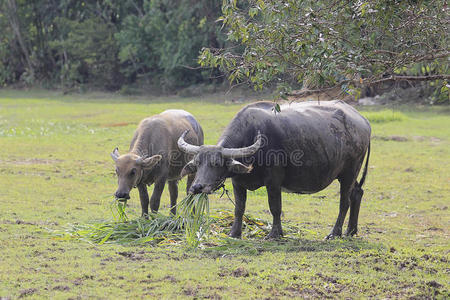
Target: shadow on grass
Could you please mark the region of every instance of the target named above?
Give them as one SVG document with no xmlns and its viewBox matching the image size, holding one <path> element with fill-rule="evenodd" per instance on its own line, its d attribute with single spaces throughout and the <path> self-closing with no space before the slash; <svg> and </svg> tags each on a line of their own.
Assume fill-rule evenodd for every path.
<svg viewBox="0 0 450 300">
<path fill-rule="evenodd" d="M 223 238 L 219 246 L 210 247 L 203 250 L 204 252 L 213 256 L 221 256 L 229 254 L 235 255 L 237 254 L 255 256 L 265 252 L 330 252 L 338 250 L 358 252 L 364 250 L 376 250 L 384 248 L 383 245 L 376 243 L 371 243 L 361 238 L 343 238 L 331 240 L 322 240 L 302 238 L 292 237 L 288 237 L 273 241 L 260 240 L 254 239 L 248 240 L 244 240 L 229 238 Z"/>
</svg>

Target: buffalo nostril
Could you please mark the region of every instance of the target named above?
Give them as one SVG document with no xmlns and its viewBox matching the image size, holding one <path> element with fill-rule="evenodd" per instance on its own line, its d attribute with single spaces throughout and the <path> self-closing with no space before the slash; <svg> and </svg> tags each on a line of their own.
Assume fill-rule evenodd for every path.
<svg viewBox="0 0 450 300">
<path fill-rule="evenodd" d="M 201 184 L 196 184 L 192 186 L 191 189 L 192 193 L 196 194 L 201 193 L 202 189 L 203 189 L 203 185 Z"/>
<path fill-rule="evenodd" d="M 116 192 L 115 195 L 116 198 L 121 199 L 130 199 L 129 194 L 127 193 L 120 192 Z"/>
</svg>

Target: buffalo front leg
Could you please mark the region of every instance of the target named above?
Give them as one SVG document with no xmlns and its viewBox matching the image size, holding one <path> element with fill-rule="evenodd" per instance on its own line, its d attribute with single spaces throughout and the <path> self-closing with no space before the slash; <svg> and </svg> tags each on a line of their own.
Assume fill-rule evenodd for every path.
<svg viewBox="0 0 450 300">
<path fill-rule="evenodd" d="M 147 188 L 145 184 L 140 184 L 137 186 L 139 193 L 142 211 L 142 217 L 148 218 L 148 214 L 149 198 Z"/>
<path fill-rule="evenodd" d="M 325 239 L 332 239 L 336 237 L 340 237 L 342 234 L 342 227 L 349 207 L 350 201 L 350 192 L 352 184 L 350 181 L 350 183 L 346 180 L 341 180 L 340 183 L 340 203 L 339 214 L 335 224 L 330 234 L 325 237 Z"/>
<path fill-rule="evenodd" d="M 157 180 L 154 184 L 154 187 L 152 195 L 150 199 L 150 207 L 152 212 L 158 212 L 160 205 L 160 201 L 162 193 L 164 189 L 166 179 L 164 178 L 165 179 L 161 179 Z"/>
<path fill-rule="evenodd" d="M 281 195 L 281 188 L 278 186 L 266 186 L 267 191 L 268 195 L 268 200 L 271 213 L 273 217 L 273 223 L 271 231 L 266 237 L 266 239 L 277 239 L 284 235 L 283 234 L 281 223 L 281 214 L 282 210 Z"/>
<path fill-rule="evenodd" d="M 176 215 L 176 208 L 178 193 L 178 183 L 175 179 L 174 181 L 169 181 L 168 184 L 170 196 L 170 207 L 171 214 Z"/>
<path fill-rule="evenodd" d="M 238 185 L 233 182 L 233 189 L 235 200 L 235 213 L 233 225 L 229 235 L 234 238 L 240 238 L 242 233 L 242 220 L 245 210 L 247 195 L 247 190 L 244 188 Z"/>
<path fill-rule="evenodd" d="M 360 187 L 356 184 L 350 195 L 350 215 L 349 219 L 348 226 L 346 233 L 347 236 L 352 236 L 356 234 L 357 232 L 358 219 L 361 201 L 364 192 L 361 187 Z"/>
</svg>

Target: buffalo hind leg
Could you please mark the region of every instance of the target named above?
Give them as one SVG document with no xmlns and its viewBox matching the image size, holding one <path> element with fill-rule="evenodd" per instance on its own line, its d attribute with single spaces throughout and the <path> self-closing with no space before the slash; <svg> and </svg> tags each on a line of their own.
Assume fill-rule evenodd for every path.
<svg viewBox="0 0 450 300">
<path fill-rule="evenodd" d="M 350 192 L 352 187 L 353 181 L 347 178 L 339 179 L 340 183 L 340 203 L 339 214 L 333 229 L 329 235 L 327 235 L 325 239 L 332 239 L 336 237 L 340 237 L 342 234 L 342 228 L 350 203 Z"/>
<path fill-rule="evenodd" d="M 235 200 L 235 213 L 234 220 L 229 236 L 235 238 L 240 238 L 242 233 L 242 220 L 245 210 L 247 195 L 247 190 L 244 188 L 238 185 L 233 182 L 233 189 Z"/>
<path fill-rule="evenodd" d="M 273 218 L 273 223 L 271 231 L 266 237 L 265 239 L 277 239 L 283 236 L 283 233 L 281 223 L 281 212 L 282 208 L 281 199 L 281 188 L 278 186 L 266 186 L 267 191 L 270 210 L 272 214 Z"/>
<path fill-rule="evenodd" d="M 175 181 L 169 181 L 168 183 L 170 198 L 170 208 L 171 214 L 176 215 L 176 208 L 178 193 L 178 181 L 174 180 Z"/>
<path fill-rule="evenodd" d="M 154 184 L 153 192 L 152 195 L 150 199 L 150 205 L 151 211 L 155 213 L 158 212 L 160 205 L 160 201 L 162 193 L 164 189 L 165 183 L 165 178 L 163 179 L 158 179 Z"/>
<path fill-rule="evenodd" d="M 148 194 L 147 187 L 146 185 L 141 183 L 137 187 L 139 192 L 141 205 L 142 211 L 142 217 L 148 218 L 148 214 L 149 198 Z"/>
<path fill-rule="evenodd" d="M 356 234 L 357 233 L 357 229 L 358 219 L 361 201 L 364 192 L 361 187 L 360 188 L 358 184 L 355 184 L 350 196 L 350 214 L 349 218 L 348 227 L 346 233 L 347 236 L 352 236 Z"/>
</svg>

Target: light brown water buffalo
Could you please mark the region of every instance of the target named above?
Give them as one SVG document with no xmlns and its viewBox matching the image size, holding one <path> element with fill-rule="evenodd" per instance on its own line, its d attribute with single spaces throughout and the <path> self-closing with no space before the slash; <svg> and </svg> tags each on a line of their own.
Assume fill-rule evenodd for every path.
<svg viewBox="0 0 450 300">
<path fill-rule="evenodd" d="M 118 179 L 118 188 L 115 194 L 116 198 L 129 199 L 129 193 L 132 188 L 137 187 L 139 192 L 143 216 L 148 215 L 149 196 L 146 186 L 154 183 L 154 189 L 150 201 L 151 212 L 157 212 L 160 205 L 160 200 L 166 181 L 168 182 L 170 197 L 171 213 L 176 214 L 176 204 L 178 193 L 178 183 L 181 171 L 188 161 L 192 159 L 191 155 L 180 152 L 177 145 L 178 138 L 184 131 L 189 130 L 185 138 L 193 145 L 202 145 L 204 140 L 202 128 L 195 118 L 188 112 L 181 110 L 168 110 L 156 115 L 145 119 L 140 122 L 131 142 L 129 152 L 121 156 L 116 147 L 110 155 L 115 162 Z M 187 181 L 187 189 L 188 191 L 195 175 L 190 175 Z"/>
</svg>

